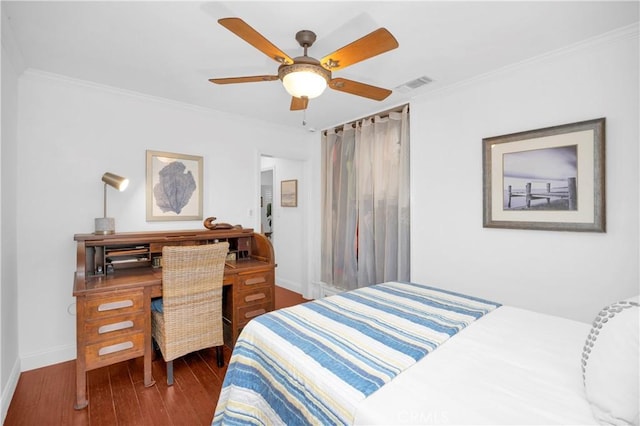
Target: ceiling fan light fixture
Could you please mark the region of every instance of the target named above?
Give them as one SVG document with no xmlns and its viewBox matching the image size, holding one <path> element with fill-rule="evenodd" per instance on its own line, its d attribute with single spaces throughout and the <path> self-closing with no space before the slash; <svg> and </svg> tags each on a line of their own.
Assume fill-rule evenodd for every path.
<svg viewBox="0 0 640 426">
<path fill-rule="evenodd" d="M 330 79 L 330 71 L 313 64 L 298 63 L 296 64 L 281 66 L 279 70 L 279 76 L 286 90 L 291 96 L 299 98 L 305 97 L 311 99 L 320 96 L 325 90 Z"/>
<path fill-rule="evenodd" d="M 340 70 L 398 47 L 398 42 L 388 30 L 381 27 L 325 56 L 321 60 L 308 56 L 308 49 L 315 43 L 316 35 L 312 30 L 302 30 L 297 32 L 295 38 L 304 51 L 303 55 L 293 58 L 286 54 L 240 18 L 230 17 L 217 20 L 220 24 L 279 64 L 277 75 L 261 75 L 238 77 L 209 79 L 210 82 L 217 84 L 248 83 L 252 82 L 281 80 L 286 90 L 291 96 L 290 111 L 306 110 L 310 99 L 320 96 L 328 86 L 337 91 L 379 101 L 386 99 L 392 92 L 390 90 L 343 78 L 332 78 L 332 71 Z"/>
</svg>

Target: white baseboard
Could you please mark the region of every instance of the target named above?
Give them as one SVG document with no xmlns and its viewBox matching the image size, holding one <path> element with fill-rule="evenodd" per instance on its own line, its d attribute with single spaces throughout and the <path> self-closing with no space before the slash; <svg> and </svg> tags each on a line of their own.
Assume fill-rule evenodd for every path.
<svg viewBox="0 0 640 426">
<path fill-rule="evenodd" d="M 49 349 L 49 350 L 28 354 L 24 354 L 21 358 L 21 371 L 27 371 L 71 360 L 76 359 L 76 349 L 75 345 L 64 345 Z"/>
<path fill-rule="evenodd" d="M 10 374 L 7 381 L 6 385 L 3 389 L 1 399 L 1 415 L 2 423 L 3 425 L 13 396 L 15 392 L 20 375 L 20 359 L 16 359 Z"/>
<path fill-rule="evenodd" d="M 301 294 L 303 293 L 301 284 L 288 280 L 279 278 L 275 281 L 277 281 L 276 285 L 278 286 L 297 293 Z"/>
</svg>

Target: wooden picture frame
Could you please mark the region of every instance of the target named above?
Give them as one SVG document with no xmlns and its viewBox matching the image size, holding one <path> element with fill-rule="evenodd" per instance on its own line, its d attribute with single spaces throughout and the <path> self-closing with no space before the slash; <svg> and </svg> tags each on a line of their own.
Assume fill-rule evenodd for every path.
<svg viewBox="0 0 640 426">
<path fill-rule="evenodd" d="M 158 151 L 146 150 L 146 221 L 174 221 L 201 220 L 203 216 L 203 157 Z"/>
<path fill-rule="evenodd" d="M 281 181 L 281 207 L 297 207 L 297 180 L 295 179 L 293 180 L 285 180 Z"/>
<path fill-rule="evenodd" d="M 487 228 L 499 228 L 567 231 L 605 232 L 605 118 L 590 120 L 483 139 L 483 226 Z"/>
</svg>

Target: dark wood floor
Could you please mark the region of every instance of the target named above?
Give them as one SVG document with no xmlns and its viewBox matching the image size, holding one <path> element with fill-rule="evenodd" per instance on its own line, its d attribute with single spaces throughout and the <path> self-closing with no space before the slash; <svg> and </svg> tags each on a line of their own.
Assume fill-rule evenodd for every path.
<svg viewBox="0 0 640 426">
<path fill-rule="evenodd" d="M 110 425 L 210 425 L 231 353 L 231 349 L 224 347 L 225 367 L 217 367 L 215 349 L 206 349 L 174 361 L 174 386 L 166 386 L 166 371 L 164 362 L 159 356 L 152 364 L 152 370 L 156 385 L 144 388 L 143 377 L 143 360 L 139 358 L 91 371 L 87 375 L 89 406 L 83 410 L 74 410 L 75 394 L 75 360 L 21 373 L 17 387 L 8 410 L 4 425 Z M 306 301 L 298 294 L 276 286 L 276 308 L 291 306 Z"/>
</svg>

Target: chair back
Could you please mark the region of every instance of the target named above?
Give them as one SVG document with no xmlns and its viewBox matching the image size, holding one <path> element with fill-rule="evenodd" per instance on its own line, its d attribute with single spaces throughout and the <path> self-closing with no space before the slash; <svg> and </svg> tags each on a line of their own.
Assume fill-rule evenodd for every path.
<svg viewBox="0 0 640 426">
<path fill-rule="evenodd" d="M 163 251 L 163 267 L 162 271 L 164 331 L 164 338 L 167 348 L 163 354 L 166 360 L 171 360 L 194 351 L 223 344 L 222 303 L 222 286 L 225 263 L 229 245 L 227 242 L 194 246 L 164 246 Z"/>
</svg>

